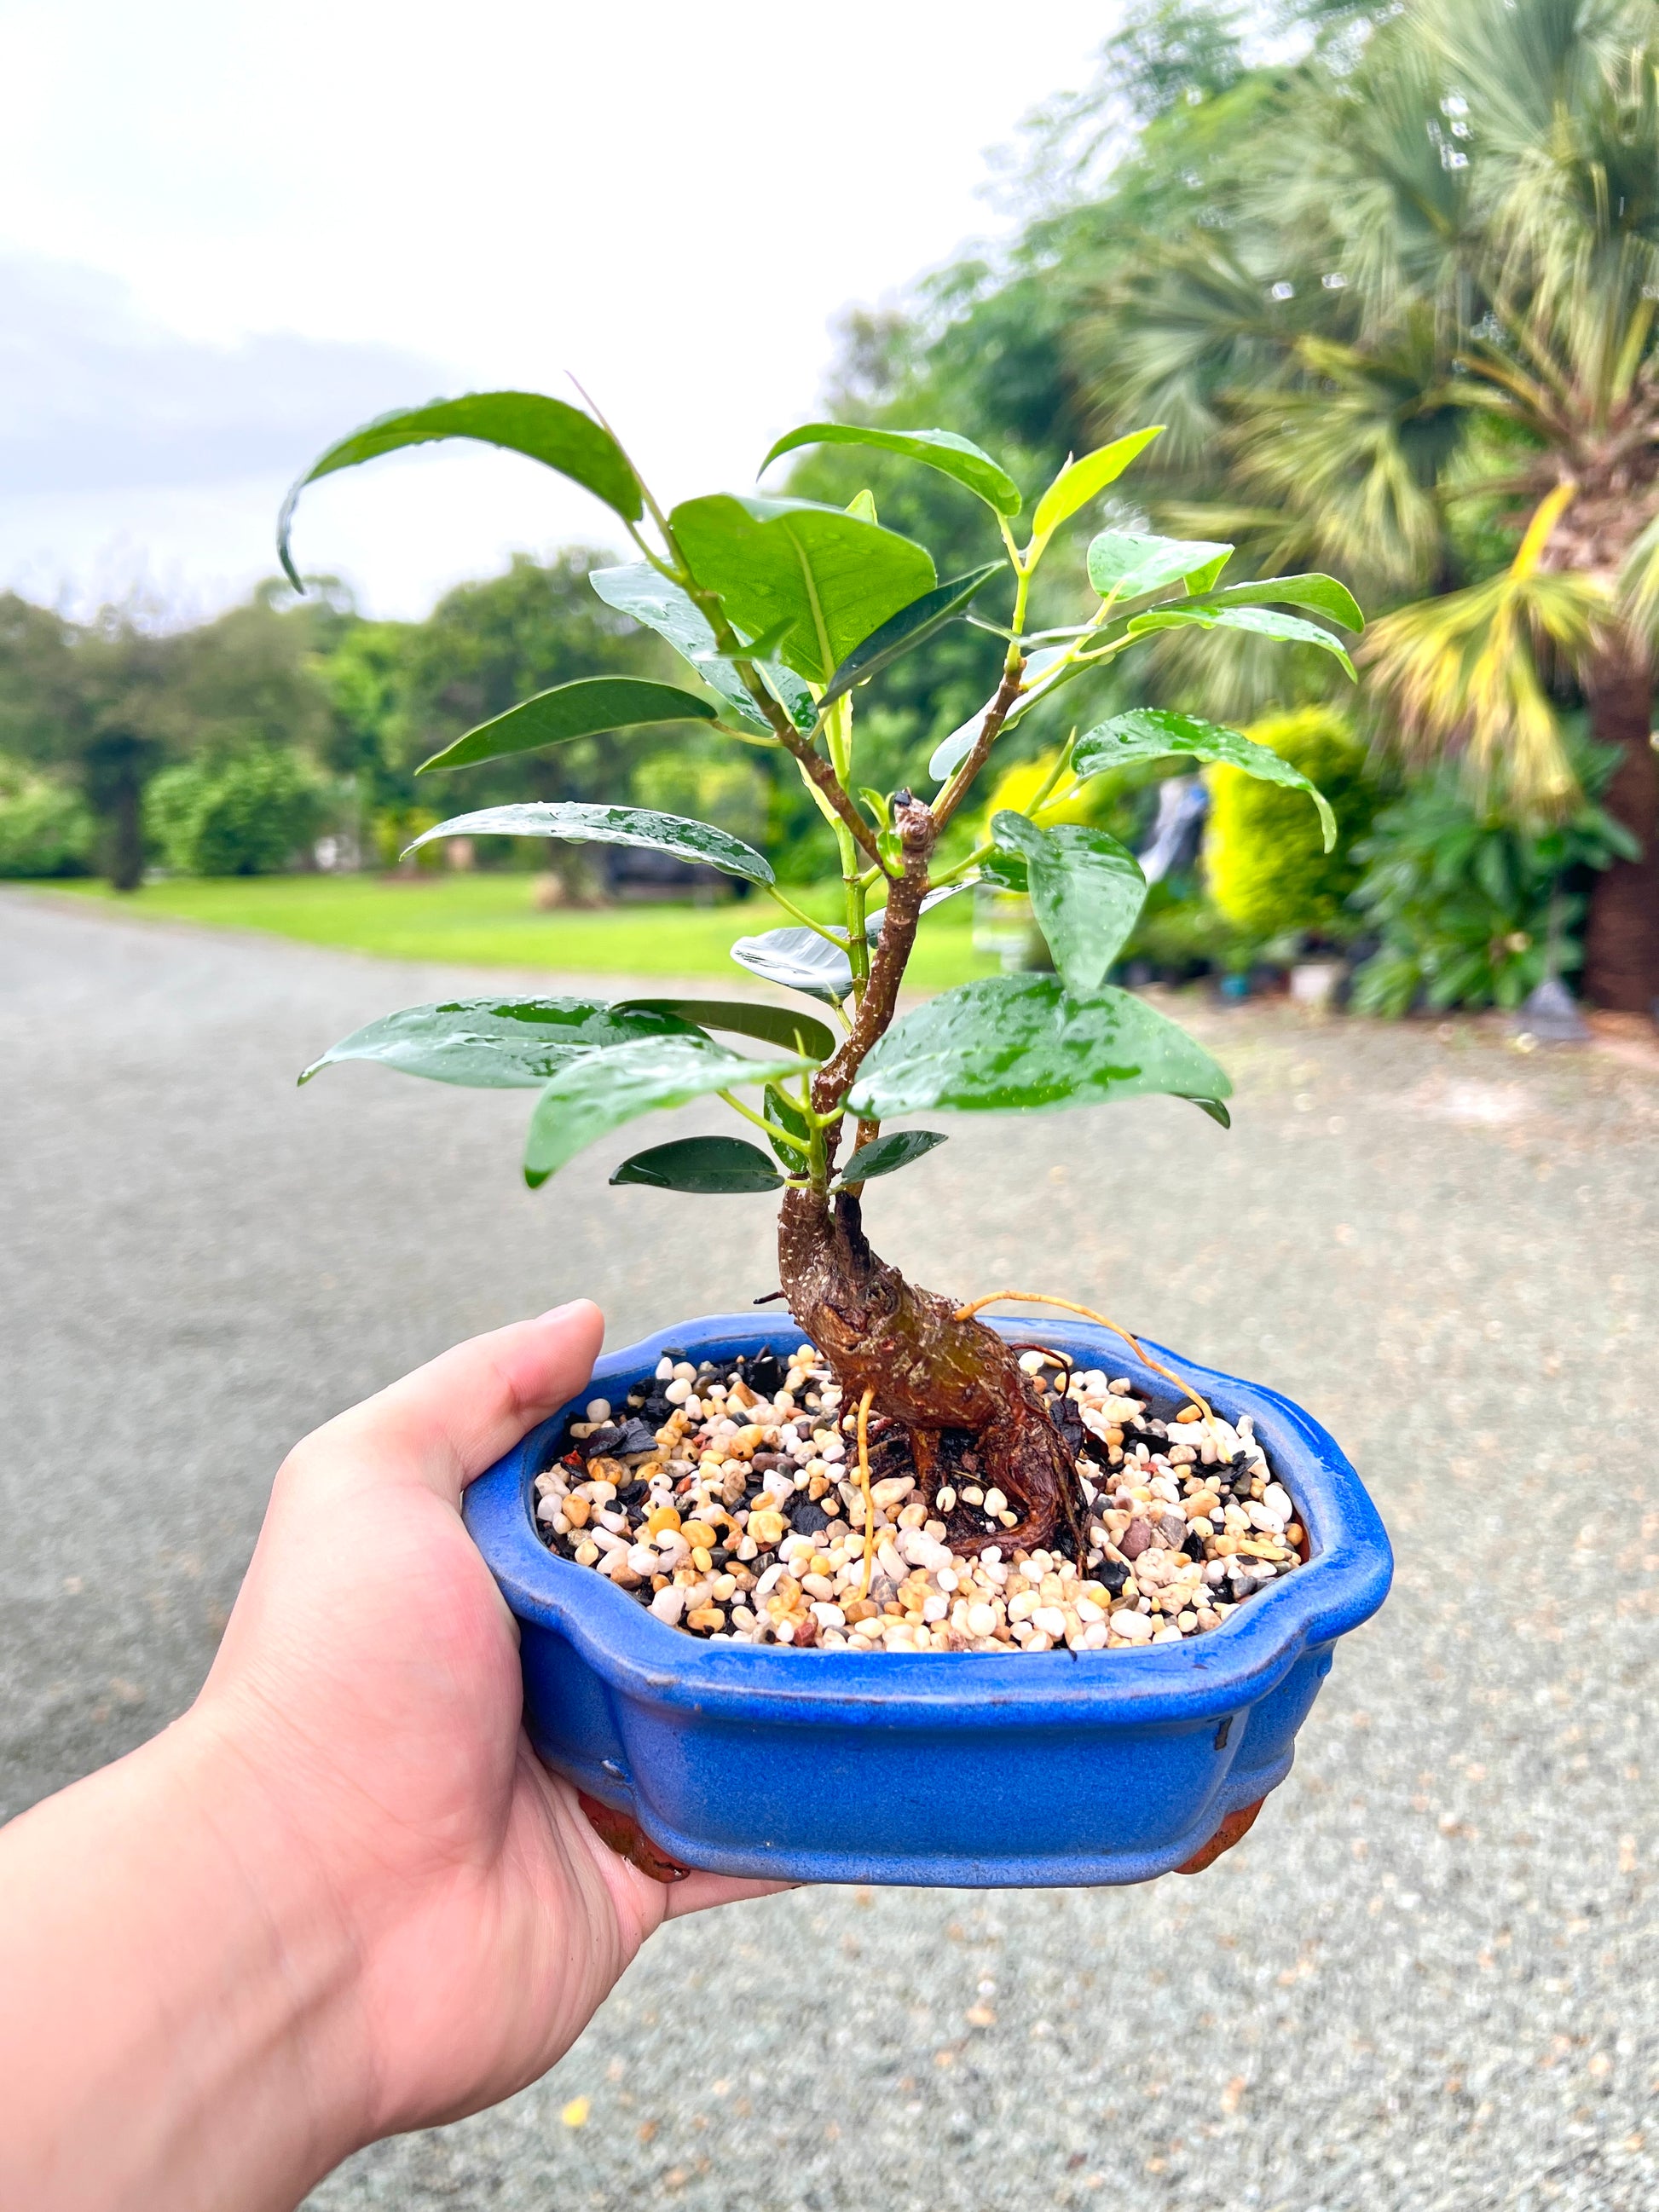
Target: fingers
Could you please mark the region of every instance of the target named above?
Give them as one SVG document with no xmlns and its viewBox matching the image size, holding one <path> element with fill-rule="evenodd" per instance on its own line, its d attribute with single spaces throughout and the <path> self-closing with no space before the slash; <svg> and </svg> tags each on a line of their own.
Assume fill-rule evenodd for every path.
<svg viewBox="0 0 1659 2212">
<path fill-rule="evenodd" d="M 308 1441 L 307 1457 L 322 1442 L 347 1445 L 357 1469 L 371 1458 L 380 1474 L 422 1483 L 455 1504 L 468 1482 L 516 1444 L 531 1427 L 580 1389 L 590 1374 L 603 1337 L 604 1316 L 592 1301 L 580 1300 L 457 1346 L 327 1425 Z"/>
</svg>

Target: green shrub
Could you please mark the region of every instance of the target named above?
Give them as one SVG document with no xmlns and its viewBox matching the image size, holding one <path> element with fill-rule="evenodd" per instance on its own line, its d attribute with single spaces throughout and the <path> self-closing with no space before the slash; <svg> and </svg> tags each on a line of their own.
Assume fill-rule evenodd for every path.
<svg viewBox="0 0 1659 2212">
<path fill-rule="evenodd" d="M 315 775 L 295 752 L 263 745 L 225 752 L 164 770 L 152 781 L 146 797 L 146 830 L 172 871 L 210 878 L 280 872 L 317 836 L 327 817 L 326 793 Z"/>
<path fill-rule="evenodd" d="M 1342 715 L 1327 706 L 1315 706 L 1262 720 L 1246 733 L 1289 760 L 1325 793 L 1337 817 L 1338 836 L 1333 850 L 1325 854 L 1317 816 L 1306 793 L 1252 777 L 1235 766 L 1216 763 L 1205 771 L 1212 800 L 1204 848 L 1205 870 L 1214 905 L 1224 919 L 1242 933 L 1262 939 L 1302 932 L 1327 933 L 1341 929 L 1346 903 L 1360 878 L 1352 847 L 1371 826 L 1377 797 L 1367 772 L 1365 750 Z"/>
<path fill-rule="evenodd" d="M 1636 857 L 1633 840 L 1594 801 L 1618 759 L 1613 749 L 1580 747 L 1574 762 L 1588 797 L 1570 820 L 1546 831 L 1531 830 L 1474 805 L 1456 769 L 1449 766 L 1417 784 L 1378 816 L 1373 834 L 1357 848 L 1365 871 L 1352 901 L 1382 938 L 1379 951 L 1357 971 L 1352 1001 L 1358 1011 L 1396 1018 L 1409 1011 L 1420 994 L 1434 1009 L 1517 1006 L 1547 975 L 1571 973 L 1583 956 L 1576 933 L 1587 902 L 1564 884 L 1571 872 L 1604 868 L 1613 857 Z"/>
<path fill-rule="evenodd" d="M 0 759 L 0 878 L 42 878 L 81 874 L 88 872 L 95 837 L 95 824 L 88 809 L 78 793 L 17 763 Z"/>
</svg>

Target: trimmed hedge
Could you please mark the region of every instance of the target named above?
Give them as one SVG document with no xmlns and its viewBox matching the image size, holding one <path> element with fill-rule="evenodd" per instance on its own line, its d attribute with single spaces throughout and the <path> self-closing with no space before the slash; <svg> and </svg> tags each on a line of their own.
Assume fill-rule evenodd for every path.
<svg viewBox="0 0 1659 2212">
<path fill-rule="evenodd" d="M 1228 764 L 1215 764 L 1205 771 L 1212 800 L 1204 846 L 1204 870 L 1214 904 L 1226 921 L 1249 935 L 1264 939 L 1286 933 L 1332 931 L 1341 925 L 1346 902 L 1361 876 L 1352 846 L 1370 830 L 1379 799 L 1367 772 L 1365 750 L 1342 714 L 1327 706 L 1314 706 L 1261 720 L 1246 733 L 1288 759 L 1323 790 L 1338 820 L 1338 841 L 1329 854 L 1323 853 L 1318 818 L 1306 793 L 1255 779 Z"/>
</svg>

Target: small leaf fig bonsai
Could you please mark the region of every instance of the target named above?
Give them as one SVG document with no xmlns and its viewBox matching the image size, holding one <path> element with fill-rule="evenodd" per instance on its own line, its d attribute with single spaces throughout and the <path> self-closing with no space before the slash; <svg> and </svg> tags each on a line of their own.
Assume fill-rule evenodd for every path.
<svg viewBox="0 0 1659 2212">
<path fill-rule="evenodd" d="M 709 1136 L 659 1145 L 623 1162 L 612 1182 L 696 1193 L 778 1191 L 780 1281 L 793 1318 L 831 1364 L 846 1396 L 902 1425 L 924 1496 L 945 1480 L 945 1448 L 968 1441 L 1018 1519 L 1000 1541 L 1033 1548 L 1077 1535 L 1081 1500 L 1073 1458 L 1011 1346 L 951 1299 L 912 1285 L 866 1241 L 863 1191 L 944 1141 L 933 1131 L 884 1129 L 890 1118 L 933 1111 L 1061 1107 L 1160 1092 L 1189 1099 L 1225 1127 L 1229 1079 L 1210 1054 L 1155 1008 L 1106 981 L 1146 892 L 1135 857 L 1103 830 L 1042 821 L 1044 805 L 1121 764 L 1171 757 L 1222 762 L 1310 793 L 1332 842 L 1331 810 L 1295 766 L 1243 735 L 1190 715 L 1148 708 L 1119 714 L 1068 742 L 1048 787 L 1025 812 L 998 811 L 976 850 L 939 866 L 939 843 L 1000 739 L 1038 704 L 1170 629 L 1231 629 L 1318 647 L 1354 672 L 1330 622 L 1358 631 L 1361 613 L 1341 584 L 1317 574 L 1222 584 L 1231 547 L 1107 528 L 1090 545 L 1086 572 L 1098 603 L 1086 620 L 1061 629 L 1027 629 L 1031 581 L 1057 532 L 1110 484 L 1158 432 L 1143 428 L 1068 464 L 1037 500 L 1020 543 L 1021 489 L 993 458 L 952 432 L 810 422 L 781 438 L 763 465 L 811 443 L 872 446 L 946 474 L 988 507 L 1001 550 L 981 567 L 941 582 L 925 548 L 880 525 L 867 493 L 846 510 L 788 496 L 712 494 L 663 510 L 608 425 L 556 398 L 506 392 L 471 395 L 379 418 L 325 452 L 284 504 L 278 546 L 292 581 L 289 525 L 304 483 L 396 449 L 447 438 L 472 438 L 528 456 L 581 483 L 620 518 L 640 557 L 592 577 L 601 598 L 664 637 L 685 662 L 691 687 L 605 676 L 567 684 L 522 702 L 423 764 L 432 773 L 623 726 L 696 719 L 737 743 L 787 750 L 835 831 L 845 899 L 838 927 L 815 921 L 781 890 L 764 855 L 714 826 L 641 808 L 580 803 L 506 805 L 453 817 L 416 842 L 492 833 L 644 846 L 750 879 L 775 899 L 788 923 L 732 947 L 750 974 L 817 1000 L 836 1021 L 755 1000 L 483 1000 L 405 1008 L 345 1038 L 305 1073 L 356 1058 L 454 1084 L 534 1088 L 524 1173 L 537 1186 L 590 1143 L 649 1110 L 717 1095 L 765 1140 Z M 965 618 L 994 629 L 1007 646 L 994 696 L 933 756 L 933 796 L 860 788 L 854 708 L 860 690 L 947 623 Z M 972 981 L 899 1014 L 900 989 L 926 908 L 980 880 L 1028 893 L 1056 970 Z M 761 1048 L 741 1053 L 719 1040 L 732 1034 Z"/>
</svg>

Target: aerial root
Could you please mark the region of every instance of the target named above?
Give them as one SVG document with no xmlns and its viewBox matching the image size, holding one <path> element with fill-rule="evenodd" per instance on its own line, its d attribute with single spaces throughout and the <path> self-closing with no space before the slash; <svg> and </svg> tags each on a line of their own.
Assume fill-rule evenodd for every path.
<svg viewBox="0 0 1659 2212">
<path fill-rule="evenodd" d="M 1132 1333 L 1103 1314 L 1060 1297 L 1008 1290 L 983 1296 L 957 1309 L 952 1317 L 958 1322 L 973 1318 L 984 1308 L 1000 1302 L 1037 1304 L 1066 1310 L 1097 1322 L 1120 1337 L 1146 1365 L 1171 1382 L 1185 1393 L 1208 1419 L 1213 1413 L 1207 1401 L 1182 1376 L 1152 1356 Z"/>
</svg>

